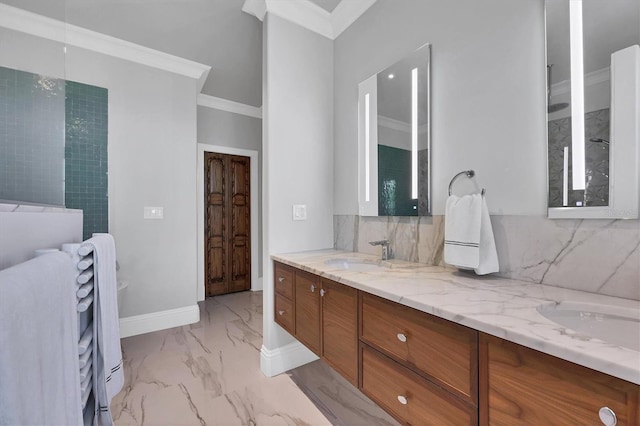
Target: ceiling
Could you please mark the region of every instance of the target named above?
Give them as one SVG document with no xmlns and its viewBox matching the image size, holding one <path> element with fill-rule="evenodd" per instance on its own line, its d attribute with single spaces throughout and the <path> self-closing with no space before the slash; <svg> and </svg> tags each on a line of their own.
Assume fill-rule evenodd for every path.
<svg viewBox="0 0 640 426">
<path fill-rule="evenodd" d="M 316 4 L 328 12 L 331 13 L 341 1 L 342 0 L 309 0 L 312 2 Z"/>
<path fill-rule="evenodd" d="M 211 66 L 211 71 L 203 88 L 202 93 L 258 107 L 262 106 L 262 23 L 254 17 L 241 11 L 244 0 L 2 0 L 3 3 L 151 48 Z M 338 0 L 315 0 L 323 7 L 331 7 Z"/>
</svg>

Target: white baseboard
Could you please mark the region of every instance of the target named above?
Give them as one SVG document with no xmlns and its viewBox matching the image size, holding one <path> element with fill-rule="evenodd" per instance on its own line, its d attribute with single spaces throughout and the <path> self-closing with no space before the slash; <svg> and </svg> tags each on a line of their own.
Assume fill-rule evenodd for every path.
<svg viewBox="0 0 640 426">
<path fill-rule="evenodd" d="M 160 330 L 186 325 L 199 322 L 200 318 L 200 313 L 198 305 L 194 305 L 185 307 L 124 318 L 120 318 L 119 322 L 120 326 L 120 336 L 123 338 Z"/>
<path fill-rule="evenodd" d="M 267 377 L 271 377 L 313 361 L 317 360 L 318 356 L 299 342 L 296 341 L 281 347 L 271 350 L 267 348 L 263 345 L 261 349 L 261 370 Z"/>
<path fill-rule="evenodd" d="M 258 277 L 257 280 L 253 281 L 252 282 L 251 291 L 262 291 L 263 289 L 263 277 Z"/>
</svg>

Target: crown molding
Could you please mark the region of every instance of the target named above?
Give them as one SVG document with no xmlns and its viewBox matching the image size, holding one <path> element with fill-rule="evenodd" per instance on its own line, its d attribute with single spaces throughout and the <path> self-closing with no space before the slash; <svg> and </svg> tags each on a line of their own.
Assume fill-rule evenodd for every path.
<svg viewBox="0 0 640 426">
<path fill-rule="evenodd" d="M 406 133 L 411 133 L 411 125 L 408 123 L 388 117 L 380 115 L 379 114 L 377 118 L 378 122 L 378 125 L 384 127 L 394 130 L 399 131 Z"/>
<path fill-rule="evenodd" d="M 330 39 L 334 40 L 378 0 L 342 0 L 331 13 L 326 11 L 316 4 L 308 0 L 285 1 L 279 0 L 245 0 L 242 10 L 254 16 L 263 21 L 266 13 L 271 13 Z"/>
<path fill-rule="evenodd" d="M 197 100 L 197 104 L 201 106 L 234 113 L 252 117 L 262 119 L 262 107 L 257 107 L 228 100 L 204 94 L 199 94 Z"/>
<path fill-rule="evenodd" d="M 80 27 L 0 3 L 0 27 L 59 42 L 69 46 L 73 46 L 148 66 L 192 78 L 198 81 L 198 93 L 201 91 L 211 69 L 209 66 L 162 52 Z"/>
<path fill-rule="evenodd" d="M 584 79 L 584 86 L 587 87 L 596 84 L 608 81 L 610 80 L 610 67 L 606 67 L 601 69 L 585 74 Z M 571 90 L 570 85 L 570 80 L 565 80 L 551 85 L 551 97 L 556 96 L 567 93 L 570 93 Z"/>
</svg>

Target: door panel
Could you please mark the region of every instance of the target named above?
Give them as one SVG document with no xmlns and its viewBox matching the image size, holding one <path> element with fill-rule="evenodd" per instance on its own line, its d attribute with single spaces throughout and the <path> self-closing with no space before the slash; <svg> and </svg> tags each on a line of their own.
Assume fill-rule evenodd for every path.
<svg viewBox="0 0 640 426">
<path fill-rule="evenodd" d="M 246 157 L 226 155 L 215 153 L 205 153 L 205 250 L 205 283 L 206 295 L 209 296 L 250 289 L 251 284 L 250 243 L 250 190 L 249 181 L 250 159 Z"/>
</svg>

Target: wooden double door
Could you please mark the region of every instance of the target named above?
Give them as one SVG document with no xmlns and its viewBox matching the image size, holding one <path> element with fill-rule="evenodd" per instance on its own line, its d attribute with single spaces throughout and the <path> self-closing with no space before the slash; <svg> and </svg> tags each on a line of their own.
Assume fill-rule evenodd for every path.
<svg viewBox="0 0 640 426">
<path fill-rule="evenodd" d="M 205 289 L 207 297 L 228 293 L 249 290 L 251 286 L 250 213 L 250 157 L 205 152 L 205 184 Z"/>
</svg>

